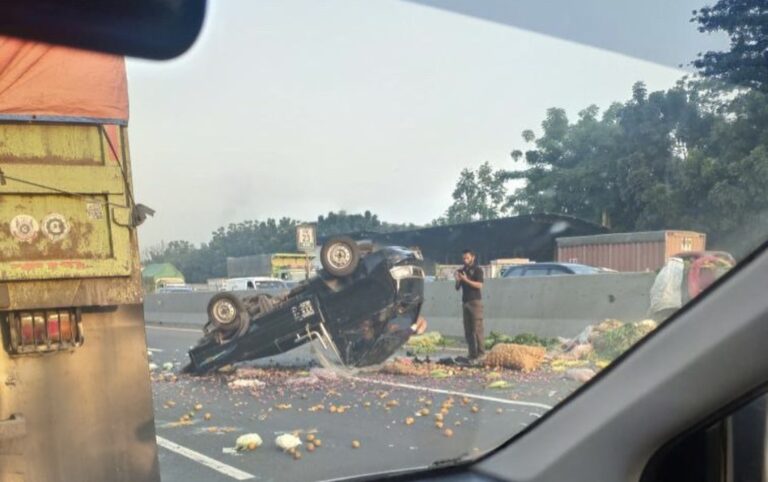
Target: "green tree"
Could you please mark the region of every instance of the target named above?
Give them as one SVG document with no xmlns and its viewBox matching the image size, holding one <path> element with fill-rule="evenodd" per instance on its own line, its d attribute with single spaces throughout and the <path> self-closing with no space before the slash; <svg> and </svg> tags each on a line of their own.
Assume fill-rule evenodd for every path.
<svg viewBox="0 0 768 482">
<path fill-rule="evenodd" d="M 320 215 L 317 219 L 317 230 L 319 236 L 326 236 L 338 234 L 344 234 L 369 231 L 377 231 L 381 228 L 382 224 L 377 215 L 367 211 L 361 214 L 350 214 L 343 210 L 336 212 L 330 212 L 326 215 Z"/>
<path fill-rule="evenodd" d="M 263 221 L 248 220 L 222 227 L 213 232 L 209 242 L 196 246 L 187 241 L 172 241 L 145 250 L 143 257 L 144 263 L 165 262 L 172 263 L 184 273 L 187 281 L 193 283 L 204 283 L 208 278 L 226 277 L 226 258 L 280 252 L 295 252 L 295 228 L 301 222 L 285 217 L 278 220 L 270 218 Z M 319 236 L 366 231 L 381 232 L 412 228 L 416 226 L 388 223 L 380 221 L 377 215 L 367 211 L 361 214 L 350 214 L 343 210 L 318 216 L 317 222 Z"/>
<path fill-rule="evenodd" d="M 719 0 L 712 6 L 708 6 L 693 12 L 692 21 L 697 22 L 699 31 L 704 32 L 725 31 L 730 38 L 730 49 L 726 51 L 710 51 L 699 55 L 693 64 L 703 75 L 717 79 L 733 85 L 749 87 L 768 92 L 768 17 L 768 3 L 764 0 Z"/>
<path fill-rule="evenodd" d="M 525 154 L 525 163 L 507 175 L 526 182 L 509 197 L 510 208 L 521 213 L 544 212 L 565 213 L 595 222 L 608 221 L 617 232 L 653 229 L 694 229 L 707 232 L 713 244 L 740 254 L 768 234 L 765 214 L 768 210 L 768 156 L 768 95 L 755 91 L 730 96 L 712 90 L 710 83 L 681 80 L 673 89 L 649 93 L 642 83 L 634 84 L 629 101 L 614 104 L 601 114 L 593 105 L 580 112 L 577 121 L 571 122 L 562 109 L 549 109 L 542 125 L 543 133 Z"/>
<path fill-rule="evenodd" d="M 501 170 L 494 171 L 487 161 L 475 171 L 468 169 L 462 170 L 452 195 L 453 202 L 444 215 L 432 222 L 435 224 L 452 224 L 497 218 L 503 215 L 507 209 L 505 205 L 507 174 Z"/>
</svg>

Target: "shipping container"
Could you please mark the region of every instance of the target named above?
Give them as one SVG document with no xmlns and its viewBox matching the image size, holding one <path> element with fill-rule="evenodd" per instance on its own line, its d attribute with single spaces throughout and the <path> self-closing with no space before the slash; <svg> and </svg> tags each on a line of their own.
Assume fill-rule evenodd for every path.
<svg viewBox="0 0 768 482">
<path fill-rule="evenodd" d="M 648 271 L 655 271 L 663 267 L 669 257 L 685 252 L 702 251 L 706 249 L 706 234 L 690 231 L 665 230 L 661 231 L 603 234 L 599 235 L 558 238 L 556 258 L 558 262 L 578 263 L 625 272 Z"/>
</svg>

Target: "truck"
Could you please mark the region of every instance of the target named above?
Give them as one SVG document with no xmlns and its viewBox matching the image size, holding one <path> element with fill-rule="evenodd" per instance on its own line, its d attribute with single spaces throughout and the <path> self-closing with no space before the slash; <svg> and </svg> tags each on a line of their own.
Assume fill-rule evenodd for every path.
<svg viewBox="0 0 768 482">
<path fill-rule="evenodd" d="M 304 280 L 313 275 L 316 270 L 314 260 L 316 256 L 311 253 L 273 253 L 236 257 L 227 257 L 227 277 L 232 278 L 259 277 L 268 277 L 277 278 L 288 281 L 295 280 Z"/>
<path fill-rule="evenodd" d="M 136 229 L 152 211 L 134 201 L 128 135 L 128 102 L 124 58 L 5 38 L 0 39 L 0 210 L 0 456 L 0 480 L 136 481 L 160 479 L 143 311 L 142 282 Z"/>
</svg>

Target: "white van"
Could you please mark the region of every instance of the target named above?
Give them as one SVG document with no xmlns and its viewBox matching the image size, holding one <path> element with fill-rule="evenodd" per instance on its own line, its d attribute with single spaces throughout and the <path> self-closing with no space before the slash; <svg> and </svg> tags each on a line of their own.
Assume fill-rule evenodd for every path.
<svg viewBox="0 0 768 482">
<path fill-rule="evenodd" d="M 233 278 L 225 280 L 223 284 L 222 291 L 234 291 L 257 290 L 285 290 L 289 289 L 287 285 L 284 281 L 277 278 L 265 277 L 243 277 L 241 278 Z"/>
</svg>

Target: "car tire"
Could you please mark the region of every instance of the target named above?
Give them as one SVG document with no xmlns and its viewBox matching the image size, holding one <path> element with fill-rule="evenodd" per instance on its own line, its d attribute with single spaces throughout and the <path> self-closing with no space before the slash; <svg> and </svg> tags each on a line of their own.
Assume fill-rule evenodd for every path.
<svg viewBox="0 0 768 482">
<path fill-rule="evenodd" d="M 247 311 L 241 300 L 233 294 L 224 292 L 214 295 L 208 303 L 207 311 L 209 319 L 215 329 L 226 332 L 238 331 L 247 321 Z"/>
<path fill-rule="evenodd" d="M 352 274 L 356 269 L 359 263 L 360 257 L 360 248 L 354 240 L 346 236 L 335 236 L 327 240 L 323 245 L 320 255 L 321 264 L 324 270 L 333 277 L 343 277 Z"/>
</svg>

